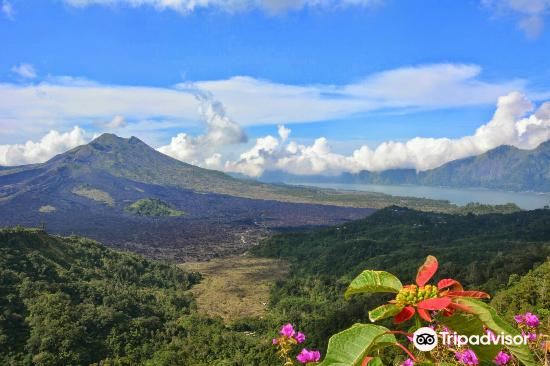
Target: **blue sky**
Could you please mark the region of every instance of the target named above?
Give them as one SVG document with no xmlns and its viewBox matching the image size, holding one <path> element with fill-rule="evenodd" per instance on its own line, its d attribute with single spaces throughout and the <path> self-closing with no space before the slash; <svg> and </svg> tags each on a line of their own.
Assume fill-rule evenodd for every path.
<svg viewBox="0 0 550 366">
<path fill-rule="evenodd" d="M 277 125 L 284 123 L 296 143 L 309 147 L 319 137 L 326 137 L 334 153 L 349 155 L 366 144 L 372 149 L 389 140 L 405 142 L 416 137 L 457 139 L 475 134 L 475 129 L 491 120 L 499 97 L 518 90 L 538 108 L 550 97 L 550 33 L 544 26 L 550 7 L 548 0 L 428 0 L 422 1 L 366 0 L 349 1 L 275 0 L 206 0 L 208 6 L 191 9 L 187 0 L 64 0 L 49 1 L 1 0 L 0 33 L 2 52 L 0 58 L 0 125 L 0 144 L 7 146 L 40 140 L 51 129 L 63 135 L 77 125 L 88 137 L 107 130 L 123 135 L 134 134 L 157 147 L 167 145 L 173 137 L 186 132 L 185 147 L 207 143 L 218 146 L 212 152 L 228 159 L 238 159 L 238 155 L 254 147 L 257 139 L 270 134 L 277 139 Z M 205 110 L 214 101 L 216 117 L 239 125 L 245 138 L 238 134 L 220 143 L 209 138 Z M 32 158 L 0 158 L 0 163 L 31 162 Z M 206 102 L 193 98 L 197 92 L 209 94 Z M 186 154 L 170 153 L 187 161 Z M 402 166 L 419 165 L 408 160 Z M 49 150 L 56 152 L 70 143 Z"/>
</svg>

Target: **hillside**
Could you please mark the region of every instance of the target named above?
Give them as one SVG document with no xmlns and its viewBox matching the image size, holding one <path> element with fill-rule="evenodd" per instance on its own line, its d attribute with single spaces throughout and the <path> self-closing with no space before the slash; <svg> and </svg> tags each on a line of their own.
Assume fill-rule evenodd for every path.
<svg viewBox="0 0 550 366">
<path fill-rule="evenodd" d="M 523 150 L 510 146 L 501 146 L 478 156 L 457 160 L 446 164 L 438 168 L 424 172 L 419 175 L 419 184 L 461 187 L 480 187 L 519 191 L 527 191 L 550 192 L 550 140 L 539 145 L 535 150 Z"/>
<path fill-rule="evenodd" d="M 329 336 L 355 322 L 367 322 L 367 311 L 384 301 L 384 296 L 357 296 L 348 301 L 343 300 L 343 292 L 350 279 L 365 268 L 389 270 L 405 280 L 413 278 L 418 265 L 428 253 L 437 255 L 441 263 L 438 279 L 447 276 L 459 279 L 468 287 L 486 290 L 494 294 L 499 290 L 507 291 L 507 295 L 496 295 L 495 302 L 512 305 L 515 310 L 545 307 L 545 293 L 539 291 L 540 278 L 547 275 L 548 267 L 544 264 L 550 254 L 550 209 L 504 215 L 459 216 L 425 213 L 392 206 L 377 212 L 368 218 L 326 229 L 276 235 L 253 250 L 254 254 L 270 257 L 277 260 L 247 257 L 229 261 L 216 260 L 209 263 L 188 265 L 205 271 L 205 279 L 195 288 L 198 276 L 171 266 L 147 260 L 135 255 L 115 252 L 87 239 L 51 236 L 38 229 L 5 229 L 0 231 L 0 303 L 4 311 L 0 319 L 0 364 L 43 365 L 87 364 L 103 360 L 104 364 L 166 366 L 247 365 L 281 365 L 270 342 L 280 325 L 290 321 L 307 333 L 306 347 L 324 350 Z M 268 306 L 246 308 L 243 301 L 264 300 L 271 283 Z M 223 315 L 227 321 L 198 314 L 194 302 L 187 290 L 191 286 L 192 293 L 198 296 L 198 310 L 202 313 Z M 232 298 L 220 298 L 213 289 L 239 288 Z M 259 269 L 265 265 L 271 273 L 264 277 Z M 261 287 L 258 294 L 253 290 L 256 285 Z"/>
<path fill-rule="evenodd" d="M 420 212 L 398 207 L 390 207 L 376 212 L 368 218 L 330 228 L 306 232 L 275 235 L 251 251 L 256 255 L 286 260 L 292 264 L 290 276 L 279 282 L 273 290 L 270 302 L 273 314 L 282 319 L 288 320 L 311 333 L 315 347 L 324 349 L 329 336 L 357 322 L 369 322 L 367 311 L 385 301 L 385 296 L 357 296 L 346 302 L 342 297 L 348 283 L 364 269 L 387 270 L 405 281 L 414 279 L 418 266 L 428 254 L 435 255 L 441 264 L 436 278 L 457 278 L 468 288 L 481 289 L 493 294 L 506 287 L 511 276 L 522 276 L 535 266 L 545 262 L 550 253 L 550 210 L 540 210 L 508 214 L 474 215 L 462 216 Z"/>
<path fill-rule="evenodd" d="M 262 177 L 262 181 L 273 182 L 306 183 L 310 182 L 329 183 L 353 183 L 391 185 L 401 185 L 405 184 L 467 188 L 477 187 L 502 190 L 523 191 L 550 192 L 550 140 L 531 150 L 523 150 L 510 146 L 501 146 L 480 155 L 452 161 L 434 169 L 418 172 L 413 169 L 393 169 L 379 172 L 363 171 L 356 174 L 346 173 L 335 177 L 313 176 L 299 176 L 277 172 L 267 172 Z"/>
<path fill-rule="evenodd" d="M 550 285 L 550 257 L 545 262 L 527 273 L 523 276 L 516 275 L 512 275 L 506 288 L 496 294 L 491 303 L 500 313 L 505 315 L 510 321 L 516 313 L 534 312 L 550 319 L 550 297 L 548 296 Z"/>
<path fill-rule="evenodd" d="M 15 228 L 0 230 L 0 304 L 3 312 L 0 318 L 0 363 L 4 365 L 15 364 L 58 365 L 86 365 L 111 357 L 118 357 L 136 361 L 148 354 L 147 347 L 167 336 L 163 332 L 165 323 L 172 322 L 184 314 L 189 314 L 193 305 L 192 299 L 184 292 L 201 278 L 196 274 L 186 273 L 176 267 L 146 260 L 136 255 L 112 251 L 90 240 L 75 237 L 65 238 L 50 236 L 40 230 Z"/>
<path fill-rule="evenodd" d="M 0 188 L 0 197 L 8 198 L 34 186 L 48 184 L 62 177 L 76 179 L 100 175 L 109 176 L 146 184 L 186 189 L 198 192 L 223 194 L 247 198 L 299 203 L 317 203 L 356 207 L 380 208 L 393 204 L 401 204 L 415 208 L 440 209 L 449 208 L 448 202 L 398 197 L 380 194 L 361 192 L 353 193 L 311 188 L 302 188 L 283 185 L 266 184 L 252 180 L 240 180 L 221 172 L 197 167 L 172 158 L 153 149 L 135 137 L 126 139 L 110 134 L 103 134 L 88 144 L 77 147 L 65 153 L 58 155 L 45 163 L 0 170 L 0 184 L 9 186 Z"/>
<path fill-rule="evenodd" d="M 222 173 L 199 168 L 176 160 L 158 152 L 136 138 L 125 139 L 105 133 L 90 143 L 61 154 L 42 164 L 9 168 L 0 171 L 0 227 L 21 225 L 35 227 L 45 225 L 48 231 L 64 235 L 77 234 L 92 238 L 109 245 L 127 249 L 153 257 L 181 261 L 211 258 L 223 254 L 242 252 L 272 231 L 330 225 L 367 216 L 373 209 L 286 202 L 285 200 L 267 200 L 268 194 L 258 194 L 263 199 L 254 199 L 221 193 L 236 192 L 236 187 L 248 193 L 254 192 L 254 187 L 270 187 L 250 182 L 239 181 Z M 172 210 L 168 215 L 134 214 L 132 206 L 138 202 L 157 202 L 161 201 Z M 143 213 L 160 213 L 157 206 L 154 210 L 137 210 Z M 427 200 L 410 200 L 410 202 L 432 202 Z M 384 195 L 372 195 L 383 200 Z"/>
</svg>

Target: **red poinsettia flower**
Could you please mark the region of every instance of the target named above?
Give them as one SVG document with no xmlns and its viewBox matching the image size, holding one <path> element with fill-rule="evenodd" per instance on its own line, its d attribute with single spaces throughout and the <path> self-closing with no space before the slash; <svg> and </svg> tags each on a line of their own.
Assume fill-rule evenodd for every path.
<svg viewBox="0 0 550 366">
<path fill-rule="evenodd" d="M 417 312 L 420 317 L 429 322 L 433 321 L 430 315 L 430 311 L 443 311 L 445 316 L 451 315 L 457 308 L 468 313 L 468 308 L 454 302 L 453 299 L 459 297 L 482 298 L 487 298 L 491 297 L 487 293 L 479 291 L 465 291 L 460 283 L 453 279 L 442 279 L 435 285 L 427 284 L 437 271 L 438 267 L 438 260 L 433 256 L 428 256 L 425 262 L 419 269 L 416 278 L 416 284 L 407 285 L 402 287 L 394 300 L 389 302 L 396 305 L 402 310 L 393 318 L 396 323 L 401 323 L 410 319 Z"/>
</svg>

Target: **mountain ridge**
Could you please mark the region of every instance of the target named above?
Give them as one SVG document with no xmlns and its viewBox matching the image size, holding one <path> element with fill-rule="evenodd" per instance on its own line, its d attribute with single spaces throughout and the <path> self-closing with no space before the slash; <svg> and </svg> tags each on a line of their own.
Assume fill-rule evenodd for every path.
<svg viewBox="0 0 550 366">
<path fill-rule="evenodd" d="M 331 183 L 377 184 L 400 185 L 417 185 L 465 188 L 483 188 L 503 190 L 520 191 L 550 192 L 550 139 L 538 145 L 535 149 L 525 150 L 509 145 L 501 145 L 482 154 L 451 161 L 433 169 L 418 172 L 414 169 L 405 168 L 401 169 L 391 169 L 378 172 L 364 170 L 358 173 L 344 173 L 338 176 L 331 177 L 321 176 L 301 176 L 277 172 L 266 172 L 260 180 L 267 182 L 279 182 L 277 181 L 308 183 L 316 182 Z"/>
</svg>

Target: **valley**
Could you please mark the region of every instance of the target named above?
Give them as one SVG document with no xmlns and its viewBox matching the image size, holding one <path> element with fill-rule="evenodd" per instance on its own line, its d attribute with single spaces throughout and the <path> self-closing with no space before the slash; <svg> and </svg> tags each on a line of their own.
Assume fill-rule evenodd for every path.
<svg viewBox="0 0 550 366">
<path fill-rule="evenodd" d="M 267 314 L 271 287 L 277 282 L 289 275 L 290 265 L 284 261 L 275 259 L 258 257 L 249 255 L 241 255 L 213 259 L 209 261 L 193 262 L 184 263 L 181 267 L 185 270 L 191 272 L 199 272 L 203 277 L 200 283 L 194 286 L 191 291 L 196 300 L 198 311 L 209 316 L 222 318 L 227 324 L 243 318 L 263 317 Z"/>
</svg>

